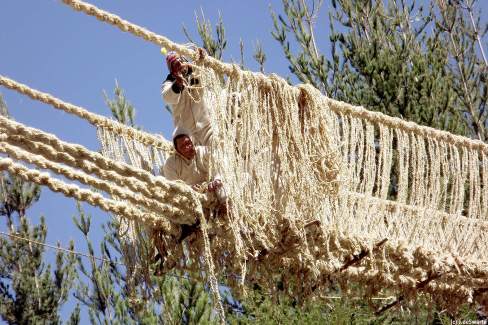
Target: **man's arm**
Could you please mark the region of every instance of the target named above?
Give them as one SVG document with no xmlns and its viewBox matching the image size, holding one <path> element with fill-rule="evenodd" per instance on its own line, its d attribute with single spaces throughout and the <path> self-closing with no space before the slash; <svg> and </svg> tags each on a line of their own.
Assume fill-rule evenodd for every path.
<svg viewBox="0 0 488 325">
<path fill-rule="evenodd" d="M 209 174 L 210 164 L 210 151 L 209 151 L 207 146 L 197 146 L 195 147 L 196 153 L 196 161 L 197 167 L 199 171 L 204 173 Z"/>
<path fill-rule="evenodd" d="M 203 170 L 210 175 L 210 151 L 208 147 L 204 146 L 198 146 L 197 149 L 197 168 Z M 215 191 L 222 187 L 222 180 L 220 175 L 216 173 L 214 169 L 213 174 L 209 176 L 211 180 L 208 184 L 207 189 L 211 192 Z"/>
<path fill-rule="evenodd" d="M 175 161 L 173 157 L 171 157 L 166 160 L 166 161 L 163 168 L 163 174 L 165 178 L 172 181 L 179 180 L 179 177 L 177 172 L 176 165 Z"/>
<path fill-rule="evenodd" d="M 179 102 L 180 96 L 184 88 L 184 86 L 182 83 L 178 82 L 177 78 L 175 77 L 171 74 L 169 74 L 166 79 L 163 83 L 161 88 L 161 92 L 163 99 L 166 103 L 171 105 L 176 104 Z"/>
</svg>

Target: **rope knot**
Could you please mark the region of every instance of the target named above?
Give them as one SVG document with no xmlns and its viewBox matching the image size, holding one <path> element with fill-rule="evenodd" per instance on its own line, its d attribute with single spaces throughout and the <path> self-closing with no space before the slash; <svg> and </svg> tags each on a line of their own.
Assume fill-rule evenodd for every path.
<svg viewBox="0 0 488 325">
<path fill-rule="evenodd" d="M 200 63 L 204 61 L 208 55 L 207 51 L 203 48 L 199 47 L 198 49 L 197 47 L 197 54 L 196 61 Z"/>
<path fill-rule="evenodd" d="M 234 63 L 231 64 L 232 69 L 230 74 L 229 77 L 237 78 L 239 76 L 241 69 L 241 68 L 238 64 Z"/>
</svg>

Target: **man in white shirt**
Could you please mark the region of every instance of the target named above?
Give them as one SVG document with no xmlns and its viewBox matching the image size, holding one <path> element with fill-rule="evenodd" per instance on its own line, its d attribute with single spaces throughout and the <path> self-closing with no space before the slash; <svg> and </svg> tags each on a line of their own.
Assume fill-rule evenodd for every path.
<svg viewBox="0 0 488 325">
<path fill-rule="evenodd" d="M 175 150 L 174 154 L 167 158 L 163 170 L 165 177 L 170 180 L 179 180 L 194 187 L 203 183 L 209 181 L 209 155 L 208 148 L 204 146 L 194 146 L 193 141 L 189 136 L 190 132 L 183 128 L 180 127 L 175 129 L 173 136 L 173 142 Z M 221 186 L 221 182 L 218 176 L 208 185 L 212 188 L 217 185 Z M 213 182 L 212 186 L 209 185 Z"/>
<path fill-rule="evenodd" d="M 209 175 L 209 153 L 206 146 L 194 146 L 188 131 L 182 128 L 176 128 L 173 134 L 173 141 L 175 152 L 173 155 L 167 158 L 163 170 L 164 177 L 173 181 L 182 181 L 191 186 L 194 190 L 211 195 L 215 195 L 218 204 L 217 208 L 218 214 L 226 213 L 226 196 L 221 179 L 218 175 L 211 177 Z M 182 225 L 182 232 L 179 241 L 183 241 L 187 237 L 193 233 L 199 225 Z"/>
<path fill-rule="evenodd" d="M 195 145 L 208 146 L 212 136 L 212 132 L 208 108 L 203 97 L 203 93 L 204 89 L 201 84 L 199 78 L 197 78 L 187 60 L 174 52 L 169 52 L 166 58 L 167 65 L 170 73 L 162 84 L 161 91 L 163 99 L 172 109 L 173 121 L 175 128 L 181 127 L 187 129 L 192 136 Z"/>
</svg>

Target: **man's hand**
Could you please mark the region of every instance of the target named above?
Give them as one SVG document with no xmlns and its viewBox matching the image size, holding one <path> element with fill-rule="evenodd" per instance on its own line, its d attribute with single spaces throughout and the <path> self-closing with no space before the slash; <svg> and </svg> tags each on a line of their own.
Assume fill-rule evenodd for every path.
<svg viewBox="0 0 488 325">
<path fill-rule="evenodd" d="M 176 75 L 180 74 L 180 72 L 182 69 L 182 63 L 179 59 L 175 59 L 171 64 L 170 70 L 171 74 Z"/>
<path fill-rule="evenodd" d="M 183 76 L 181 75 L 183 74 L 176 74 L 175 77 L 176 78 L 175 82 L 180 88 L 184 86 L 185 86 L 186 82 Z"/>
<path fill-rule="evenodd" d="M 188 64 L 184 62 L 179 59 L 176 59 L 171 65 L 171 74 L 176 78 L 175 83 L 181 88 L 185 86 L 186 85 L 186 81 L 184 77 L 188 70 Z"/>
<path fill-rule="evenodd" d="M 221 187 L 222 187 L 222 183 L 221 180 L 217 179 L 209 183 L 207 188 L 209 192 L 213 192 L 217 190 Z"/>
<path fill-rule="evenodd" d="M 175 76 L 183 74 L 188 67 L 188 64 L 184 62 L 183 63 L 181 59 L 178 59 L 171 63 L 171 74 L 173 74 Z"/>
</svg>

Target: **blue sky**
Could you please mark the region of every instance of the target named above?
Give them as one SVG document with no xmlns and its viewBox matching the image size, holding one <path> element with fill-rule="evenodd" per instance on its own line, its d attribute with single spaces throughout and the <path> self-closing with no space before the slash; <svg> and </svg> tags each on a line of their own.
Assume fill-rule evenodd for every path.
<svg viewBox="0 0 488 325">
<path fill-rule="evenodd" d="M 37 89 L 48 92 L 64 100 L 84 107 L 97 114 L 110 115 L 103 98 L 102 90 L 111 95 L 116 78 L 137 111 L 136 123 L 151 132 L 162 133 L 167 139 L 171 132 L 171 118 L 165 110 L 159 92 L 161 83 L 167 75 L 166 65 L 158 47 L 83 14 L 74 11 L 59 1 L 3 0 L 0 5 L 0 73 Z M 257 39 L 262 43 L 268 59 L 265 68 L 267 73 L 276 73 L 285 77 L 289 75 L 288 66 L 279 45 L 271 36 L 272 22 L 269 12 L 270 5 L 278 11 L 281 1 L 275 0 L 270 1 L 254 0 L 241 1 L 219 0 L 206 1 L 188 0 L 182 1 L 142 0 L 136 1 L 92 0 L 91 3 L 180 43 L 187 43 L 181 28 L 183 23 L 198 40 L 195 28 L 195 13 L 203 9 L 206 17 L 215 23 L 220 12 L 225 23 L 228 48 L 224 57 L 225 61 L 239 60 L 239 41 L 241 37 L 245 44 L 247 65 L 254 70 L 258 69 L 250 56 Z M 52 133 L 63 140 L 81 144 L 92 150 L 99 149 L 94 127 L 82 120 L 4 89 L 0 89 L 13 117 L 24 124 Z M 45 215 L 49 230 L 47 243 L 59 242 L 66 247 L 70 239 L 74 239 L 78 250 L 86 251 L 83 240 L 71 219 L 76 212 L 75 202 L 43 188 L 41 200 L 29 211 L 29 215 L 36 224 L 40 215 Z M 324 53 L 329 51 L 328 44 L 329 23 L 327 13 L 323 12 L 316 25 L 318 46 Z M 109 220 L 108 215 L 95 208 L 85 205 L 86 211 L 93 215 L 94 243 L 98 243 L 101 235 L 100 224 Z M 484 1 L 480 1 L 486 16 L 488 4 Z M 0 230 L 5 231 L 6 227 L 2 221 Z M 53 252 L 48 250 L 47 254 L 52 259 Z M 70 314 L 68 309 L 62 315 Z"/>
</svg>

